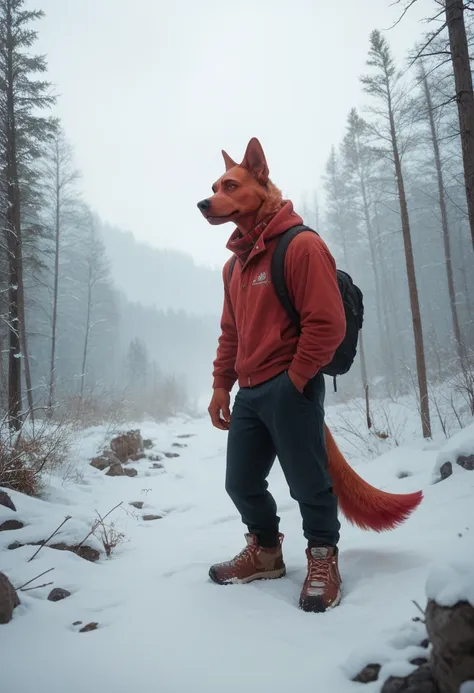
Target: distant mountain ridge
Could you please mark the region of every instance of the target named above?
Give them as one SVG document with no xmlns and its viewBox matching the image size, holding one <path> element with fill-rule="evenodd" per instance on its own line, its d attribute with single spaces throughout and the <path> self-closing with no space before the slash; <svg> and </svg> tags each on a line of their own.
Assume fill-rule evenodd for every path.
<svg viewBox="0 0 474 693">
<path fill-rule="evenodd" d="M 192 257 L 184 252 L 156 248 L 135 239 L 132 233 L 107 224 L 102 224 L 102 234 L 106 252 L 110 265 L 112 278 L 118 289 L 124 293 L 130 301 L 140 303 L 146 306 L 154 306 L 160 310 L 185 311 L 196 316 L 211 315 L 219 315 L 222 308 L 223 292 L 221 271 L 196 265 Z"/>
</svg>

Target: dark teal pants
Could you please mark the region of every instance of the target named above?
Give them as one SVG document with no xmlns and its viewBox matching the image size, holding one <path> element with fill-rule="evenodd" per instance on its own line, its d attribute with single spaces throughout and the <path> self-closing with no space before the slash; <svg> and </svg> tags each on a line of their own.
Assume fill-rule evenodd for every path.
<svg viewBox="0 0 474 693">
<path fill-rule="evenodd" d="M 257 535 L 262 546 L 275 546 L 278 542 L 279 520 L 275 500 L 268 490 L 267 478 L 277 455 L 289 487 L 292 498 L 298 502 L 302 518 L 303 532 L 310 546 L 337 546 L 340 527 L 337 514 L 337 501 L 327 469 L 327 457 L 324 435 L 324 405 L 325 389 L 324 376 L 319 374 L 309 382 L 302 395 L 293 385 L 286 371 L 258 386 L 241 388 L 237 394 L 232 412 L 227 451 L 226 489 L 249 532 Z"/>
</svg>

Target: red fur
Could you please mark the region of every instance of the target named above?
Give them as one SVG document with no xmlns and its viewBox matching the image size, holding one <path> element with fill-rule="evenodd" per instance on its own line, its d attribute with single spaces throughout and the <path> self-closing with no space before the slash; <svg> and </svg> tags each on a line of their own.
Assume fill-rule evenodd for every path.
<svg viewBox="0 0 474 693">
<path fill-rule="evenodd" d="M 329 463 L 329 472 L 333 482 L 333 488 L 338 500 L 341 509 L 348 521 L 362 529 L 380 532 L 390 530 L 403 523 L 422 501 L 423 497 L 422 491 L 409 494 L 394 494 L 379 490 L 369 484 L 358 475 L 347 462 L 338 447 L 328 428 L 325 427 L 326 444 Z"/>
</svg>

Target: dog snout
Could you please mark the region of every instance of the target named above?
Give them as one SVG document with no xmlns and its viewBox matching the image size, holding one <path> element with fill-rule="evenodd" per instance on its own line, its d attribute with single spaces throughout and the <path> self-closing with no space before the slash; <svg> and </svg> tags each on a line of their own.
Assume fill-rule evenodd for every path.
<svg viewBox="0 0 474 693">
<path fill-rule="evenodd" d="M 210 199 L 204 199 L 197 203 L 198 207 L 201 212 L 205 212 L 209 210 L 211 203 Z"/>
</svg>

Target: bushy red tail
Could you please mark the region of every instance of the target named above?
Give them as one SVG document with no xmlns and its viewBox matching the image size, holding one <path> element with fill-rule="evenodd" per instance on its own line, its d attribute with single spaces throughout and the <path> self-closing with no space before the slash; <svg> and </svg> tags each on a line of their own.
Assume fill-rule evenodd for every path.
<svg viewBox="0 0 474 693">
<path fill-rule="evenodd" d="M 409 494 L 398 494 L 388 493 L 377 489 L 366 482 L 353 470 L 343 456 L 329 430 L 325 426 L 325 433 L 329 464 L 329 472 L 333 482 L 333 490 L 338 498 L 339 506 L 348 521 L 364 530 L 371 530 L 379 532 L 390 530 L 403 523 L 421 502 L 423 497 L 422 491 Z"/>
</svg>

